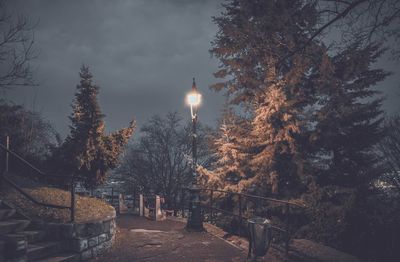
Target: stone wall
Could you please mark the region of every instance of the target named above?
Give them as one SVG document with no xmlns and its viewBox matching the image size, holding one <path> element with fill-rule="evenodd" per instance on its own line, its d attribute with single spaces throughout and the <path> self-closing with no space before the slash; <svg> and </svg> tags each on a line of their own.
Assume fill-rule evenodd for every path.
<svg viewBox="0 0 400 262">
<path fill-rule="evenodd" d="M 59 223 L 48 223 L 44 226 L 45 228 L 48 239 L 52 239 L 61 241 L 63 250 L 81 254 L 80 255 L 80 260 L 83 261 L 98 256 L 111 248 L 114 242 L 116 229 L 115 212 L 112 215 L 100 220 L 83 223 L 67 223 L 63 224 Z"/>
</svg>

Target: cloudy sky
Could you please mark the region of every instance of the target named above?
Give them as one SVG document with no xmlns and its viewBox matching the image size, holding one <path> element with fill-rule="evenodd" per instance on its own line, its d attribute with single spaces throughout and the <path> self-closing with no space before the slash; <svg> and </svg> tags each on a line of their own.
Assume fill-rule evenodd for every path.
<svg viewBox="0 0 400 262">
<path fill-rule="evenodd" d="M 21 88 L 1 95 L 39 111 L 54 124 L 57 130 L 64 136 L 68 133 L 68 116 L 71 111 L 70 107 L 79 78 L 79 68 L 83 63 L 89 66 L 94 76 L 94 82 L 101 87 L 99 99 L 102 110 L 106 115 L 106 124 L 109 131 L 125 126 L 134 117 L 141 126 L 151 115 L 174 111 L 182 112 L 182 116 L 189 118 L 189 111 L 184 102 L 184 96 L 190 90 L 192 77 L 196 77 L 198 86 L 203 95 L 203 103 L 200 113 L 200 121 L 214 126 L 224 100 L 222 95 L 209 90 L 208 86 L 216 81 L 211 74 L 217 69 L 218 62 L 209 55 L 210 44 L 217 30 L 211 19 L 222 11 L 219 0 L 90 0 L 86 1 L 26 0 L 9 1 L 18 12 L 25 13 L 33 21 L 39 20 L 35 33 L 35 42 L 40 54 L 33 64 L 36 69 L 36 76 L 39 86 L 32 88 Z M 381 86 L 388 98 L 384 107 L 391 113 L 398 110 L 400 73 L 395 64 L 384 59 L 378 64 L 396 73 L 385 81 Z"/>
<path fill-rule="evenodd" d="M 125 126 L 134 117 L 141 126 L 152 114 L 162 114 L 168 111 L 180 111 L 183 117 L 190 117 L 190 112 L 184 102 L 185 94 L 191 89 L 192 77 L 196 77 L 197 86 L 203 94 L 203 103 L 199 113 L 199 120 L 214 126 L 224 100 L 223 96 L 212 91 L 208 87 L 214 80 L 212 74 L 216 69 L 218 64 L 216 60 L 211 58 L 209 53 L 210 43 L 217 29 L 211 20 L 211 16 L 216 15 L 221 11 L 218 1 L 190 1 L 180 0 L 166 1 L 162 0 L 74 1 L 34 0 L 36 1 L 16 1 L 14 4 L 19 11 L 29 15 L 31 20 L 39 19 L 39 23 L 35 30 L 35 43 L 41 54 L 34 62 L 39 86 L 32 89 L 22 88 L 5 94 L 15 100 L 39 111 L 56 126 L 57 130 L 64 136 L 68 131 L 68 116 L 71 111 L 71 104 L 76 86 L 79 81 L 79 70 L 83 62 L 89 66 L 94 76 L 94 82 L 100 86 L 99 103 L 106 116 L 106 124 L 109 131 Z"/>
</svg>

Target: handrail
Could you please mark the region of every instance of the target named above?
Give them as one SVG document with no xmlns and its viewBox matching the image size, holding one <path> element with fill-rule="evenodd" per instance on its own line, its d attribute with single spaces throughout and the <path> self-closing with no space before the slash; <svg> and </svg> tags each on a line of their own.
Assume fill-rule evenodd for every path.
<svg viewBox="0 0 400 262">
<path fill-rule="evenodd" d="M 34 203 L 38 205 L 52 208 L 65 209 L 70 209 L 70 216 L 71 222 L 75 222 L 75 185 L 74 178 L 82 178 L 77 176 L 73 175 L 69 177 L 67 176 L 53 175 L 48 175 L 43 172 L 34 166 L 16 153 L 6 147 L 0 143 L 0 148 L 11 154 L 13 156 L 32 169 L 42 176 L 55 178 L 70 179 L 71 193 L 71 206 L 64 206 L 45 203 L 40 202 L 29 194 L 8 178 L 5 176 L 6 170 L 1 173 L 1 179 L 8 183 L 24 196 Z"/>
<path fill-rule="evenodd" d="M 210 217 L 213 221 L 213 210 L 215 210 L 230 216 L 238 217 L 240 221 L 240 226 L 244 223 L 243 219 L 248 219 L 248 217 L 242 213 L 242 197 L 246 197 L 264 200 L 282 204 L 284 204 L 284 209 L 283 214 L 285 215 L 284 228 L 279 227 L 275 225 L 271 225 L 271 228 L 280 232 L 285 235 L 284 240 L 286 254 L 288 255 L 289 249 L 289 242 L 291 237 L 289 218 L 289 211 L 291 206 L 297 207 L 306 208 L 306 206 L 289 201 L 265 197 L 243 193 L 232 192 L 218 189 L 204 188 L 194 188 L 182 187 L 182 198 L 181 202 L 182 208 L 182 214 L 184 214 L 185 205 L 184 200 L 184 191 L 186 190 L 190 191 L 194 190 L 205 191 L 210 191 L 211 195 L 206 197 L 209 198 L 209 202 L 200 201 L 201 205 L 210 211 Z M 238 206 L 239 214 L 234 212 L 222 209 L 214 206 L 214 200 L 213 193 L 218 192 L 227 194 L 232 195 L 238 195 L 239 199 L 238 202 Z M 239 226 L 239 236 L 242 229 Z"/>
<path fill-rule="evenodd" d="M 243 193 L 228 191 L 216 189 L 206 188 L 198 188 L 198 190 L 203 191 L 209 191 L 218 192 L 222 193 L 229 194 L 239 195 L 252 198 L 260 199 L 273 202 L 284 204 L 286 204 L 298 207 L 305 208 L 306 206 L 289 201 L 271 198 L 254 195 L 245 193 Z M 181 189 L 190 190 L 192 189 L 184 187 Z"/>
<path fill-rule="evenodd" d="M 224 213 L 228 214 L 228 215 L 240 218 L 244 218 L 249 219 L 250 217 L 248 216 L 236 214 L 233 212 L 232 212 L 222 209 L 215 207 L 209 206 L 204 205 L 206 208 L 216 210 L 221 212 Z M 282 232 L 285 233 L 288 231 L 286 230 L 281 228 L 273 225 L 270 226 L 274 229 Z"/>
<path fill-rule="evenodd" d="M 31 164 L 16 153 L 9 149 L 7 147 L 0 143 L 0 147 L 5 151 L 9 153 L 15 157 L 28 166 L 34 170 L 38 173 L 44 176 L 46 175 L 46 174 Z"/>
<path fill-rule="evenodd" d="M 7 147 L 0 143 L 0 148 L 9 153 L 13 156 L 15 157 L 23 163 L 27 165 L 27 166 L 31 168 L 39 174 L 46 177 L 53 178 L 71 179 L 71 177 L 70 176 L 56 175 L 51 175 L 47 174 L 36 167 L 34 166 L 22 157 L 15 152 L 7 148 Z M 84 179 L 84 177 L 75 175 L 73 176 L 76 180 L 76 178 L 80 179 Z"/>
<path fill-rule="evenodd" d="M 10 179 L 3 175 L 3 179 L 18 191 L 27 198 L 34 203 L 38 205 L 52 208 L 65 209 L 70 209 L 70 206 L 55 205 L 53 204 L 43 203 L 31 196 L 25 191 L 12 181 Z"/>
</svg>

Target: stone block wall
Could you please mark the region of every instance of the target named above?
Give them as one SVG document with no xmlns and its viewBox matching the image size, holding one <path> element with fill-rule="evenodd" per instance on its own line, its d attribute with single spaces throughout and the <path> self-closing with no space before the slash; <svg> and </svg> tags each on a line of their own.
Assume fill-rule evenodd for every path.
<svg viewBox="0 0 400 262">
<path fill-rule="evenodd" d="M 90 259 L 102 254 L 112 247 L 115 239 L 116 226 L 115 213 L 101 220 L 84 223 L 49 223 L 44 226 L 49 240 L 50 239 L 61 241 L 63 250 L 80 254 L 80 260 L 82 261 Z"/>
</svg>

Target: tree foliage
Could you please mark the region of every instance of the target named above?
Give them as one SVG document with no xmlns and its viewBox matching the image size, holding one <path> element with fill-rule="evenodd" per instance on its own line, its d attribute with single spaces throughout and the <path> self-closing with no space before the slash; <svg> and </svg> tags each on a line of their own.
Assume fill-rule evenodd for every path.
<svg viewBox="0 0 400 262">
<path fill-rule="evenodd" d="M 220 69 L 215 75 L 224 81 L 211 86 L 217 90 L 225 90 L 231 99 L 230 103 L 248 112 L 249 120 L 248 134 L 241 137 L 243 149 L 249 160 L 245 165 L 250 169 L 247 176 L 241 176 L 243 185 L 257 184 L 260 188 L 265 186 L 261 194 L 277 193 L 282 196 L 298 195 L 305 190 L 311 176 L 317 176 L 328 183 L 342 186 L 365 185 L 381 170 L 376 169 L 378 162 L 372 149 L 382 136 L 381 124 L 382 120 L 381 98 L 373 86 L 384 79 L 389 74 L 379 69 L 371 69 L 372 64 L 379 58 L 383 51 L 380 45 L 374 44 L 363 46 L 361 41 L 354 43 L 338 54 L 332 56 L 322 44 L 313 39 L 313 34 L 318 26 L 319 15 L 316 5 L 303 1 L 248 1 L 232 0 L 225 4 L 226 11 L 219 17 L 214 19 L 219 29 L 210 52 L 220 60 Z M 320 164 L 330 162 L 326 168 L 331 175 L 323 175 L 321 169 L 316 172 L 314 161 Z M 308 45 L 301 52 L 295 51 L 305 43 Z"/>
<path fill-rule="evenodd" d="M 362 202 L 371 193 L 372 183 L 383 171 L 380 159 L 375 148 L 384 134 L 382 127 L 383 114 L 380 93 L 374 86 L 388 75 L 384 70 L 374 68 L 374 64 L 385 50 L 380 44 L 366 42 L 362 39 L 348 43 L 336 53 L 330 52 L 316 36 L 320 33 L 321 11 L 315 1 L 232 0 L 225 3 L 225 11 L 214 20 L 219 29 L 210 52 L 220 60 L 220 69 L 214 75 L 223 80 L 210 88 L 225 92 L 230 100 L 230 106 L 235 107 L 237 112 L 246 115 L 246 121 L 240 127 L 223 124 L 215 140 L 217 159 L 214 170 L 208 171 L 209 181 L 224 189 L 228 184 L 232 190 L 252 191 L 260 195 L 274 195 L 280 198 L 303 198 L 308 206 L 308 218 L 298 234 L 359 255 L 360 243 L 365 243 L 366 239 L 359 237 L 372 219 L 364 218 L 366 210 L 374 209 Z M 228 179 L 233 176 L 239 178 L 239 182 L 232 184 Z M 382 252 L 382 247 L 377 243 L 376 249 Z M 382 223 L 372 230 L 378 232 Z M 247 131 L 242 134 L 237 130 L 242 129 Z"/>
<path fill-rule="evenodd" d="M 51 149 L 55 147 L 59 139 L 57 133 L 49 122 L 43 119 L 43 118 L 39 113 L 28 110 L 21 106 L 2 102 L 0 102 L 0 132 L 1 142 L 4 146 L 6 136 L 10 136 L 10 149 L 23 156 L 29 158 L 34 158 L 37 160 L 43 160 L 51 153 Z"/>
<path fill-rule="evenodd" d="M 214 152 L 211 158 L 212 164 L 209 169 L 205 168 L 201 165 L 198 169 L 200 176 L 200 183 L 204 185 L 204 187 L 217 188 L 230 191 L 239 192 L 243 190 L 241 181 L 247 178 L 248 174 L 247 162 L 248 156 L 247 150 L 243 138 L 248 130 L 248 124 L 245 118 L 237 116 L 231 108 L 227 107 L 224 111 L 219 130 L 213 135 L 209 142 L 210 149 Z"/>
<path fill-rule="evenodd" d="M 92 77 L 87 66 L 82 66 L 80 74 L 81 79 L 76 92 L 73 104 L 73 112 L 70 117 L 71 123 L 70 128 L 70 132 L 58 153 L 59 157 L 66 159 L 65 166 L 69 172 L 75 173 L 85 178 L 84 185 L 88 188 L 93 188 L 104 183 L 109 169 L 115 168 L 119 162 L 119 157 L 136 127 L 135 121 L 132 121 L 129 126 L 110 134 L 105 134 L 105 127 L 104 116 L 101 112 L 97 100 L 97 96 L 100 88 L 92 83 Z"/>
<path fill-rule="evenodd" d="M 400 192 L 400 118 L 399 114 L 394 116 L 390 117 L 385 121 L 385 126 L 386 134 L 380 142 L 377 147 L 377 149 L 385 160 L 384 164 L 386 168 L 385 171 L 386 171 L 382 177 L 380 177 L 383 181 L 394 187 Z"/>
<path fill-rule="evenodd" d="M 271 193 L 285 195 L 290 195 L 302 188 L 304 162 L 301 145 L 302 135 L 305 129 L 304 109 L 313 98 L 311 86 L 306 83 L 323 64 L 322 56 L 324 47 L 316 43 L 310 43 L 300 52 L 287 56 L 293 51 L 307 42 L 317 23 L 317 13 L 313 4 L 306 4 L 302 1 L 239 1 L 230 1 L 225 5 L 226 11 L 221 16 L 213 19 L 219 28 L 211 53 L 221 61 L 220 70 L 214 75 L 224 80 L 211 87 L 217 90 L 225 89 L 231 100 L 231 104 L 237 104 L 252 114 L 250 133 L 245 143 L 251 159 L 249 163 L 253 176 L 247 177 L 243 184 L 244 188 L 256 183 L 265 187 L 259 187 L 258 193 L 265 195 Z"/>
<path fill-rule="evenodd" d="M 383 119 L 382 98 L 374 86 L 389 74 L 381 69 L 373 69 L 372 65 L 382 55 L 382 50 L 379 45 L 369 45 L 363 48 L 358 41 L 332 58 L 332 67 L 327 72 L 324 86 L 319 89 L 320 98 L 317 103 L 319 108 L 315 113 L 315 120 L 316 126 L 311 138 L 315 147 L 314 155 L 318 158 L 317 162 L 320 167 L 318 171 L 318 181 L 321 185 L 332 184 L 349 187 L 368 186 L 371 181 L 383 172 L 378 157 L 374 148 L 384 135 L 382 124 Z"/>
</svg>

